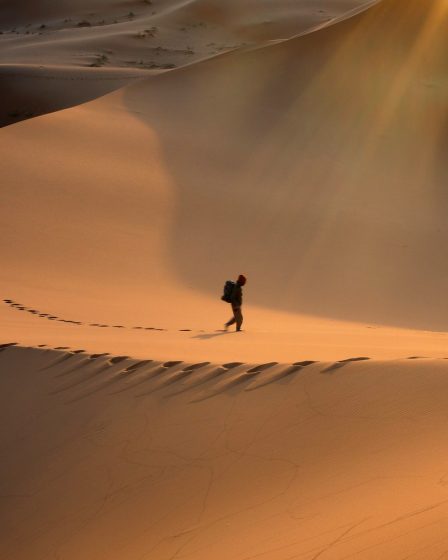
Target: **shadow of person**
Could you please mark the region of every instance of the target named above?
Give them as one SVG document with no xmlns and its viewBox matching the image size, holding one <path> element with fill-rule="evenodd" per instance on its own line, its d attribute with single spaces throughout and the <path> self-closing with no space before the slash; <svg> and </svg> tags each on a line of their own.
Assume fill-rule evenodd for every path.
<svg viewBox="0 0 448 560">
<path fill-rule="evenodd" d="M 199 334 L 192 337 L 190 338 L 196 339 L 207 340 L 224 335 L 229 334 L 230 334 L 235 331 L 233 331 L 219 330 L 221 331 L 216 331 L 213 333 Z"/>
</svg>

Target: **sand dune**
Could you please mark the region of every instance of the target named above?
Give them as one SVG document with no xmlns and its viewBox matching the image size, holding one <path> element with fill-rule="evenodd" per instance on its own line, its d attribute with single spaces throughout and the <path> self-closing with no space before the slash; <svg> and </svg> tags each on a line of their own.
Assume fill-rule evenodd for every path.
<svg viewBox="0 0 448 560">
<path fill-rule="evenodd" d="M 445 448 L 447 393 L 446 361 L 354 362 L 333 373 L 325 373 L 326 364 L 314 362 L 283 377 L 291 366 L 278 364 L 248 375 L 251 363 L 225 369 L 217 364 L 165 364 L 166 375 L 157 372 L 161 363 L 46 349 L 10 347 L 0 351 L 2 393 L 10 396 L 2 405 L 1 443 L 5 453 L 1 465 L 2 500 L 7 511 L 0 544 L 3 558 L 30 559 L 58 557 L 69 560 L 89 556 L 97 559 L 140 558 L 222 559 L 255 557 L 282 560 L 289 558 L 406 558 L 434 560 L 442 557 L 448 547 L 446 477 L 448 459 Z"/>
<path fill-rule="evenodd" d="M 50 30 L 70 14 L 115 17 L 126 12 L 131 3 L 58 3 L 2 5 L 0 15 L 13 27 L 25 13 L 34 27 L 42 17 L 48 26 L 27 39 L 8 32 L 0 37 L 9 48 L 1 62 L 11 101 L 23 97 L 26 106 L 36 101 L 36 112 L 79 103 L 133 80 L 132 84 L 94 101 L 9 126 L 0 131 L 2 198 L 0 209 L 0 277 L 1 491 L 3 520 L 0 549 L 1 559 L 259 560 L 326 559 L 441 560 L 448 551 L 445 438 L 447 394 L 446 201 L 448 132 L 446 106 L 448 8 L 444 0 L 383 0 L 379 2 L 200 2 L 140 3 L 134 18 L 112 25 L 123 30 L 121 38 L 106 25 Z M 185 56 L 174 70 L 128 68 L 118 60 L 151 8 L 167 38 L 171 28 L 174 50 L 179 32 L 197 40 L 193 63 Z M 244 333 L 222 331 L 229 309 L 220 299 L 223 282 L 241 272 L 249 277 L 244 293 Z M 110 65 L 84 68 L 93 52 L 101 53 L 107 39 L 124 45 Z M 48 48 L 48 67 L 38 68 L 45 40 Z M 85 38 L 85 48 L 77 65 L 72 57 Z M 207 21 L 206 26 L 188 27 L 187 22 Z"/>
<path fill-rule="evenodd" d="M 395 26 L 402 2 L 390 0 L 333 27 L 261 50 L 232 54 L 152 78 L 89 105 L 6 129 L 2 135 L 6 200 L 3 237 L 4 253 L 11 265 L 8 280 L 21 287 L 6 295 L 67 315 L 72 304 L 56 302 L 59 290 L 76 295 L 77 320 L 83 307 L 96 306 L 95 322 L 122 322 L 127 313 L 143 316 L 163 327 L 209 328 L 223 311 L 219 295 L 224 278 L 244 269 L 251 279 L 250 302 L 264 307 L 341 320 L 428 330 L 446 330 L 447 311 L 444 281 L 447 271 L 444 249 L 447 233 L 444 205 L 446 128 L 443 89 L 446 11 L 436 18 L 441 2 L 406 4 L 407 25 Z M 31 296 L 23 289 L 32 269 L 43 271 L 38 294 Z M 24 150 L 28 150 L 26 168 L 17 164 Z M 276 318 L 268 317 L 263 327 L 270 331 Z M 157 298 L 148 297 L 156 285 Z"/>
<path fill-rule="evenodd" d="M 144 82 L 126 90 L 122 99 L 157 136 L 181 200 L 173 240 L 177 269 L 188 282 L 207 290 L 211 278 L 218 282 L 223 265 L 228 268 L 235 264 L 257 279 L 256 296 L 259 303 L 274 299 L 272 306 L 347 319 L 392 323 L 403 326 L 445 330 L 447 311 L 443 296 L 446 265 L 442 250 L 447 234 L 444 206 L 446 127 L 443 82 L 447 69 L 444 3 L 427 4 L 383 2 L 368 11 L 327 29 L 252 53 L 234 54 L 162 77 L 150 91 Z M 182 105 L 167 93 L 180 78 L 184 86 Z M 197 153 L 202 154 L 200 176 L 191 163 Z M 397 27 L 395 23 L 406 8 L 407 23 Z M 207 274 L 197 268 L 196 263 L 208 262 Z M 110 107 L 119 102 L 117 95 L 110 98 Z M 186 134 L 173 134 L 181 125 Z"/>
<path fill-rule="evenodd" d="M 138 70 L 118 69 L 77 69 L 53 66 L 49 69 L 34 65 L 0 65 L 0 82 L 2 90 L 1 94 L 3 113 L 1 120 L 3 125 L 13 124 L 18 121 L 74 106 L 92 99 L 129 84 L 132 80 L 141 78 L 144 73 Z"/>
<path fill-rule="evenodd" d="M 327 22 L 357 6 L 368 5 L 367 0 L 345 0 L 341 2 L 295 0 L 217 3 L 210 0 L 189 2 L 160 0 L 148 1 L 137 0 L 124 2 L 97 1 L 93 3 L 80 0 L 73 2 L 34 2 L 26 0 L 18 2 L 4 2 L 0 9 L 0 76 L 1 102 L 0 125 L 8 124 L 46 113 L 77 105 L 119 88 L 130 82 L 135 75 L 148 75 L 181 66 L 231 50 L 239 48 L 247 43 L 258 44 L 270 39 L 283 39 L 302 31 L 310 29 L 322 22 Z M 102 81 L 107 74 L 117 76 L 117 80 Z M 67 87 L 67 78 L 77 80 L 73 87 Z M 133 72 L 123 72 L 127 68 Z"/>
</svg>

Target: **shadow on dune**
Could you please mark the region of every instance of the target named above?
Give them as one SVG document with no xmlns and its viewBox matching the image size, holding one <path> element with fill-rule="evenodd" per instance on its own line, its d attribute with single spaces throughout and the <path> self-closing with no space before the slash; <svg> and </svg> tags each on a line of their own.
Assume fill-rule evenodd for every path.
<svg viewBox="0 0 448 560">
<path fill-rule="evenodd" d="M 437 202 L 437 211 L 441 212 L 441 219 L 445 219 L 447 215 L 446 211 L 448 207 L 448 167 L 447 163 L 448 145 L 448 109 L 441 123 L 436 150 L 435 149 L 434 168 L 434 176 L 430 179 L 436 190 L 435 199 Z"/>
<path fill-rule="evenodd" d="M 195 339 L 204 340 L 208 340 L 225 335 L 228 335 L 233 333 L 235 331 L 218 331 L 218 332 L 199 334 L 192 337 L 191 338 Z"/>
<path fill-rule="evenodd" d="M 46 69 L 33 65 L 11 65 L 1 64 L 0 69 L 0 127 L 16 123 L 34 117 L 58 111 L 84 103 L 125 86 L 145 75 L 142 71 L 126 69 L 51 67 Z M 73 82 L 76 87 L 69 87 Z"/>
<path fill-rule="evenodd" d="M 235 53 L 163 75 L 128 88 L 124 93 L 126 105 L 158 136 L 167 169 L 177 189 L 178 212 L 170 247 L 172 264 L 185 284 L 213 294 L 225 278 L 243 270 L 249 278 L 250 301 L 268 307 L 335 318 L 438 330 L 448 330 L 448 310 L 445 282 L 448 272 L 445 249 L 448 238 L 446 223 L 446 106 L 442 101 L 443 82 L 447 69 L 448 36 L 444 33 L 448 15 L 441 0 L 384 0 L 367 11 L 327 29 L 256 51 Z"/>
</svg>

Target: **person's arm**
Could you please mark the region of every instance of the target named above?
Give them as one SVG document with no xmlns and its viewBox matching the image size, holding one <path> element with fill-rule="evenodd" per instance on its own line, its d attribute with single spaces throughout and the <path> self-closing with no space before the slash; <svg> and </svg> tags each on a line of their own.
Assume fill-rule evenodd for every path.
<svg viewBox="0 0 448 560">
<path fill-rule="evenodd" d="M 241 287 L 237 284 L 234 288 L 232 295 L 232 305 L 239 307 L 242 305 L 242 291 Z"/>
</svg>

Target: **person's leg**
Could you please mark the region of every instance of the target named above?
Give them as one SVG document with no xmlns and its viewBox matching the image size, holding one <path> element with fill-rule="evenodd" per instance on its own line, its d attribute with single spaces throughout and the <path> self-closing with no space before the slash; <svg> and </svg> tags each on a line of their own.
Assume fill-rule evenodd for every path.
<svg viewBox="0 0 448 560">
<path fill-rule="evenodd" d="M 241 330 L 241 328 L 243 321 L 243 317 L 242 313 L 241 308 L 237 308 L 235 309 L 234 310 L 234 316 L 236 324 L 237 331 Z"/>
<path fill-rule="evenodd" d="M 236 323 L 237 321 L 235 314 L 235 310 L 236 309 L 232 308 L 233 315 L 231 319 L 225 323 L 225 326 L 226 328 Z"/>
</svg>

